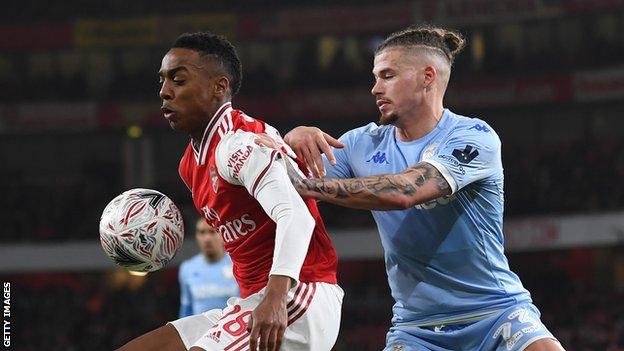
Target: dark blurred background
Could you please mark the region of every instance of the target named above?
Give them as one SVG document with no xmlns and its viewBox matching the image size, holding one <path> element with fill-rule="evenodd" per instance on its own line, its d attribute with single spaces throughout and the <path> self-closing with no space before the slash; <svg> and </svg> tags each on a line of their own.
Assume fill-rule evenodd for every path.
<svg viewBox="0 0 624 351">
<path fill-rule="evenodd" d="M 0 274 L 3 282 L 11 282 L 11 350 L 110 350 L 176 317 L 178 306 L 177 264 L 145 277 L 135 277 L 115 268 L 99 249 L 98 222 L 102 209 L 114 196 L 131 187 L 155 188 L 167 194 L 183 209 L 189 229 L 196 217 L 188 191 L 178 177 L 177 164 L 189 138 L 170 130 L 161 115 L 157 72 L 168 47 L 181 32 L 207 30 L 225 35 L 236 45 L 245 70 L 241 92 L 234 99 L 234 106 L 273 125 L 284 134 L 296 125 L 315 125 L 337 137 L 349 129 L 377 120 L 377 111 L 371 94 L 373 49 L 388 34 L 411 24 L 425 22 L 458 29 L 467 37 L 468 45 L 455 64 L 445 105 L 458 113 L 482 118 L 493 126 L 502 139 L 505 174 L 506 247 L 512 268 L 519 274 L 543 314 L 543 320 L 568 350 L 624 350 L 624 122 L 624 0 L 564 0 L 320 1 L 88 1 L 69 0 L 52 4 L 38 0 L 3 3 L 0 22 Z M 392 308 L 380 249 L 370 248 L 369 239 L 376 235 L 369 213 L 325 205 L 321 208 L 340 253 L 340 282 L 346 291 L 341 332 L 335 350 L 381 350 Z M 188 244 L 177 262 L 192 253 Z"/>
</svg>

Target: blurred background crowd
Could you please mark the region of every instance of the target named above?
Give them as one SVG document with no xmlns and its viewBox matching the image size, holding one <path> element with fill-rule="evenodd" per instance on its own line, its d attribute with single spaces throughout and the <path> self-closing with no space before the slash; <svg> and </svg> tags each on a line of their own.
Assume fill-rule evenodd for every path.
<svg viewBox="0 0 624 351">
<path fill-rule="evenodd" d="M 546 324 L 569 350 L 624 350 L 624 182 L 624 2 L 613 0 L 514 0 L 366 1 L 232 1 L 219 3 L 192 0 L 173 3 L 162 1 L 65 1 L 51 6 L 39 0 L 24 0 L 4 5 L 0 19 L 0 249 L 83 242 L 98 243 L 97 227 L 102 209 L 116 194 L 133 187 L 155 188 L 170 196 L 182 209 L 189 225 L 196 217 L 188 191 L 178 177 L 177 165 L 188 138 L 170 130 L 161 115 L 157 72 L 163 55 L 176 36 L 186 31 L 209 30 L 227 36 L 238 49 L 244 68 L 243 85 L 233 105 L 274 125 L 283 135 L 296 125 L 316 125 L 334 136 L 378 118 L 371 93 L 373 48 L 388 34 L 414 23 L 427 22 L 459 29 L 468 39 L 468 47 L 456 60 L 445 104 L 455 112 L 484 119 L 501 135 L 505 176 L 505 210 L 507 223 L 558 222 L 557 228 L 582 228 L 583 240 L 569 241 L 567 231 L 558 229 L 524 245 L 508 247 L 510 263 L 531 292 Z M 0 268 L 1 279 L 12 283 L 14 322 L 12 350 L 110 350 L 176 316 L 179 295 L 175 265 L 147 277 L 132 277 L 110 265 L 103 269 L 80 270 L 80 261 L 68 272 L 45 269 Z M 346 292 L 340 339 L 334 350 L 380 350 L 389 323 L 392 303 L 387 287 L 382 257 L 376 256 L 341 260 L 339 279 Z M 333 235 L 375 227 L 367 212 L 322 205 L 325 221 Z M 605 215 L 611 228 L 596 227 Z"/>
</svg>

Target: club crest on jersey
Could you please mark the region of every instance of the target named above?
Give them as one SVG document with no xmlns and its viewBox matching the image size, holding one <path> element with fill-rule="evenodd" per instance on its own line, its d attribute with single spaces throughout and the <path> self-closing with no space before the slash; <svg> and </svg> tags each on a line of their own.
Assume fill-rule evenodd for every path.
<svg viewBox="0 0 624 351">
<path fill-rule="evenodd" d="M 434 142 L 425 149 L 422 155 L 422 160 L 426 160 L 432 158 L 432 157 L 438 146 L 438 145 L 439 144 Z"/>
<path fill-rule="evenodd" d="M 209 169 L 210 179 L 211 177 L 212 188 L 215 193 L 217 192 L 218 188 L 218 184 L 219 180 L 217 172 L 216 167 L 212 166 Z"/>
</svg>

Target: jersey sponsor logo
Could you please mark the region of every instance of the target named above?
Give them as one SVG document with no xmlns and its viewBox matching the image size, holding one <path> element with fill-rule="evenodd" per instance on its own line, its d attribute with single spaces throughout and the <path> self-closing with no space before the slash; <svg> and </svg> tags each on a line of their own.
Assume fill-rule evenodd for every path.
<svg viewBox="0 0 624 351">
<path fill-rule="evenodd" d="M 473 159 L 479 155 L 479 153 L 477 149 L 469 145 L 466 145 L 466 146 L 463 151 L 458 149 L 454 149 L 452 153 L 453 156 L 460 162 L 464 164 L 466 164 L 470 163 Z"/>
<path fill-rule="evenodd" d="M 248 145 L 244 148 L 238 149 L 232 154 L 230 156 L 227 162 L 227 166 L 233 169 L 233 174 L 232 174 L 235 179 L 239 179 L 239 173 L 245 162 L 253 150 L 253 146 Z"/>
<path fill-rule="evenodd" d="M 220 222 L 221 220 L 219 215 L 214 209 L 207 207 L 209 206 L 205 206 L 201 209 L 204 213 L 205 218 L 210 222 L 218 221 Z"/>
<path fill-rule="evenodd" d="M 249 214 L 244 214 L 240 217 L 230 221 L 226 221 L 225 224 L 220 225 L 216 228 L 220 234 L 225 242 L 228 243 L 238 239 L 239 238 L 246 235 L 255 230 L 257 226 Z"/>
<path fill-rule="evenodd" d="M 431 200 L 421 204 L 415 205 L 414 208 L 421 210 L 429 210 L 434 208 L 439 205 L 446 205 L 452 201 L 456 199 L 456 194 L 452 194 L 452 195 L 443 196 L 436 199 Z"/>
<path fill-rule="evenodd" d="M 466 172 L 462 165 L 455 159 L 447 155 L 438 155 L 438 158 L 445 160 L 451 163 L 457 170 L 461 175 L 465 175 Z"/>
<path fill-rule="evenodd" d="M 375 154 L 368 160 L 365 162 L 369 163 L 372 161 L 373 163 L 382 164 L 389 164 L 389 162 L 387 161 L 385 152 L 383 153 L 379 151 Z"/>
<path fill-rule="evenodd" d="M 490 131 L 490 130 L 487 126 L 479 124 L 475 124 L 473 127 L 469 128 L 469 130 L 472 129 L 476 129 L 474 130 L 481 131 L 487 133 L 491 132 Z"/>
</svg>

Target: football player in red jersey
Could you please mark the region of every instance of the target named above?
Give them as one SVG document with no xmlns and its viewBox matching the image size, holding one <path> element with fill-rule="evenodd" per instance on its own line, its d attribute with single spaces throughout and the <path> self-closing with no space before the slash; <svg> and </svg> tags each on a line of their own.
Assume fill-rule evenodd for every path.
<svg viewBox="0 0 624 351">
<path fill-rule="evenodd" d="M 249 350 L 330 350 L 336 340 L 339 328 L 343 291 L 336 283 L 337 257 L 314 200 L 303 200 L 296 192 L 288 178 L 285 166 L 304 167 L 291 159 L 292 151 L 286 145 L 279 151 L 256 144 L 257 135 L 269 136 L 279 144 L 284 143 L 274 128 L 233 108 L 230 100 L 241 86 L 241 65 L 234 48 L 225 38 L 208 33 L 193 33 L 180 36 L 163 59 L 160 71 L 162 110 L 172 129 L 190 134 L 191 140 L 181 160 L 179 168 L 180 176 L 190 190 L 196 208 L 211 226 L 217 228 L 233 261 L 233 271 L 241 290 L 241 298 L 230 298 L 225 309 L 211 311 L 173 321 L 130 342 L 119 349 L 123 351 L 216 350 L 230 351 Z"/>
</svg>

